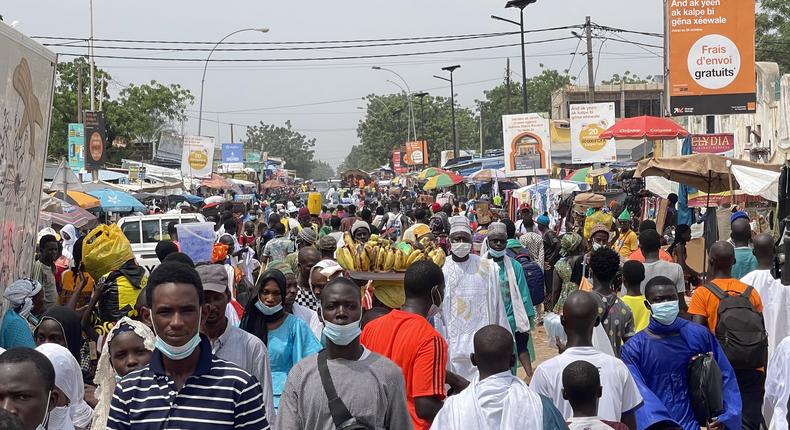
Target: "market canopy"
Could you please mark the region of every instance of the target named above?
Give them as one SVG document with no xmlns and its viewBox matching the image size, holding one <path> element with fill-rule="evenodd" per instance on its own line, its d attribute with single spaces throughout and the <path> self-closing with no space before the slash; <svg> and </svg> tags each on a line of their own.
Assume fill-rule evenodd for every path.
<svg viewBox="0 0 790 430">
<path fill-rule="evenodd" d="M 640 177 L 659 176 L 703 191 L 716 193 L 730 190 L 730 179 L 732 183 L 732 189 L 738 189 L 742 188 L 741 182 L 748 183 L 748 178 L 741 177 L 741 181 L 732 173 L 729 166 L 742 166 L 760 170 L 766 170 L 779 173 L 780 165 L 770 165 L 726 157 L 717 154 L 701 153 L 681 156 L 643 160 L 638 163 L 635 176 Z"/>
<path fill-rule="evenodd" d="M 444 173 L 448 173 L 449 171 L 436 167 L 428 167 L 417 174 L 417 179 L 421 181 L 426 180 Z"/>
<path fill-rule="evenodd" d="M 370 174 L 360 169 L 350 169 L 341 173 L 340 176 L 343 178 L 345 178 L 353 176 L 361 177 L 365 179 L 369 179 L 370 178 Z"/>
<path fill-rule="evenodd" d="M 55 225 L 64 226 L 68 224 L 72 224 L 78 229 L 83 227 L 92 228 L 98 225 L 98 219 L 91 213 L 79 207 L 52 196 L 42 195 L 41 209 L 39 215 L 39 219 L 50 226 Z"/>
<path fill-rule="evenodd" d="M 270 179 L 263 183 L 262 187 L 265 189 L 277 189 L 286 187 L 286 184 L 281 181 L 277 179 Z"/>
<path fill-rule="evenodd" d="M 79 191 L 73 190 L 75 191 L 67 191 L 65 195 L 62 191 L 53 192 L 50 195 L 66 202 L 84 209 L 89 209 L 101 206 L 100 205 L 100 201 L 96 197 Z"/>
<path fill-rule="evenodd" d="M 432 189 L 449 187 L 460 183 L 463 181 L 463 177 L 457 174 L 451 172 L 449 173 L 444 173 L 437 176 L 430 178 L 423 188 L 425 190 L 432 190 Z"/>
<path fill-rule="evenodd" d="M 208 188 L 225 190 L 232 188 L 233 184 L 223 177 L 213 172 L 210 177 L 206 179 L 201 180 L 200 185 Z"/>
<path fill-rule="evenodd" d="M 638 116 L 640 117 L 626 118 L 618 121 L 599 136 L 603 139 L 631 139 L 664 140 L 682 138 L 688 136 L 689 132 L 669 118 L 656 117 L 650 116 Z"/>
<path fill-rule="evenodd" d="M 514 191 L 514 194 L 522 194 L 529 191 L 534 192 L 544 193 L 548 190 L 553 194 L 565 197 L 575 192 L 584 191 L 589 189 L 589 185 L 583 182 L 570 181 L 555 179 L 549 179 L 520 188 Z"/>
<path fill-rule="evenodd" d="M 146 212 L 146 208 L 142 203 L 126 192 L 109 189 L 103 189 L 105 190 L 90 191 L 89 194 L 99 199 L 100 201 L 100 208 L 106 212 Z"/>
<path fill-rule="evenodd" d="M 506 175 L 504 169 L 482 169 L 473 173 L 467 177 L 469 181 L 480 182 L 490 182 L 494 180 L 503 181 L 509 180 Z"/>
</svg>

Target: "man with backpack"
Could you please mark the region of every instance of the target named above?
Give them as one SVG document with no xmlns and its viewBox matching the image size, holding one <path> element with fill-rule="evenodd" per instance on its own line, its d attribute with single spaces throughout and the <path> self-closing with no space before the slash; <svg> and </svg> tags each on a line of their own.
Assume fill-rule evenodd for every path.
<svg viewBox="0 0 790 430">
<path fill-rule="evenodd" d="M 756 430 L 760 428 L 765 379 L 764 369 L 767 363 L 767 336 L 762 314 L 763 306 L 760 296 L 753 288 L 732 277 L 732 268 L 735 262 L 735 248 L 727 242 L 721 241 L 714 244 L 709 251 L 709 265 L 713 272 L 713 280 L 703 287 L 695 290 L 688 311 L 692 316 L 694 322 L 707 326 L 719 341 L 735 372 L 742 400 L 743 429 Z"/>
<path fill-rule="evenodd" d="M 511 331 L 514 334 L 519 363 L 523 366 L 528 377 L 532 377 L 532 369 L 531 362 L 534 357 L 534 347 L 530 338 L 530 330 L 534 322 L 535 311 L 525 275 L 520 261 L 508 256 L 506 248 L 508 238 L 506 225 L 500 222 L 495 222 L 490 224 L 487 235 L 488 243 L 488 249 L 482 257 L 492 259 L 498 266 L 499 289 L 501 294 Z"/>
</svg>

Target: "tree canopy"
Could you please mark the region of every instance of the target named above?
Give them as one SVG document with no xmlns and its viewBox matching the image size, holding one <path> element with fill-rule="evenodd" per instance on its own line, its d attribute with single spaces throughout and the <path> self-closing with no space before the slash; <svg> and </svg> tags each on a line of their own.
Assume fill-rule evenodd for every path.
<svg viewBox="0 0 790 430">
<path fill-rule="evenodd" d="M 786 0 L 760 0 L 756 21 L 756 57 L 758 61 L 772 61 L 778 63 L 782 73 L 790 72 L 790 27 L 790 3 Z"/>
<path fill-rule="evenodd" d="M 293 129 L 290 121 L 286 121 L 284 126 L 261 123 L 256 126 L 248 127 L 244 144 L 246 149 L 268 152 L 268 156 L 283 158 L 286 162 L 286 168 L 295 170 L 298 175 L 306 179 L 313 168 L 314 147 L 316 142 L 315 138 L 310 139 Z"/>
</svg>

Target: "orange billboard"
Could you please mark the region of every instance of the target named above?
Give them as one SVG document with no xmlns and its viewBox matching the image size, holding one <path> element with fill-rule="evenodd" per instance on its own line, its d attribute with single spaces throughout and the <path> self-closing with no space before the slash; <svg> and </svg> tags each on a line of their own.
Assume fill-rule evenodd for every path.
<svg viewBox="0 0 790 430">
<path fill-rule="evenodd" d="M 423 141 L 412 141 L 406 142 L 406 149 L 403 158 L 404 164 L 409 165 L 427 165 L 428 163 L 427 141 L 421 140 Z"/>
<path fill-rule="evenodd" d="M 672 116 L 750 113 L 756 112 L 755 26 L 755 0 L 669 0 L 668 10 L 670 107 Z"/>
</svg>

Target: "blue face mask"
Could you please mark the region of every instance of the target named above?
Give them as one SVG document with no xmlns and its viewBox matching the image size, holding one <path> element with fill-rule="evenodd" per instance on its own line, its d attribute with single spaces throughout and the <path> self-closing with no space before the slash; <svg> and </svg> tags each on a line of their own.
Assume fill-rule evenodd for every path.
<svg viewBox="0 0 790 430">
<path fill-rule="evenodd" d="M 495 258 L 501 258 L 505 256 L 506 254 L 506 249 L 499 251 L 489 248 L 488 253 L 489 256 Z"/>
<path fill-rule="evenodd" d="M 664 325 L 671 325 L 677 318 L 679 311 L 679 304 L 677 300 L 651 304 L 651 311 L 653 319 Z"/>
<path fill-rule="evenodd" d="M 259 298 L 255 303 L 255 307 L 265 315 L 273 315 L 282 310 L 283 308 L 282 303 L 276 305 L 272 307 L 266 306 Z"/>
<path fill-rule="evenodd" d="M 172 360 L 182 360 L 190 356 L 195 350 L 201 341 L 199 332 L 196 333 L 192 339 L 182 346 L 174 346 L 167 343 L 160 337 L 158 336 L 154 325 L 153 329 L 156 336 L 154 346 L 157 349 L 163 354 Z M 198 322 L 198 327 L 200 327 L 200 318 Z"/>
<path fill-rule="evenodd" d="M 352 342 L 355 338 L 359 337 L 361 333 L 360 320 L 355 321 L 345 325 L 339 325 L 331 323 L 325 320 L 322 334 L 329 341 L 336 345 L 345 346 Z"/>
</svg>

